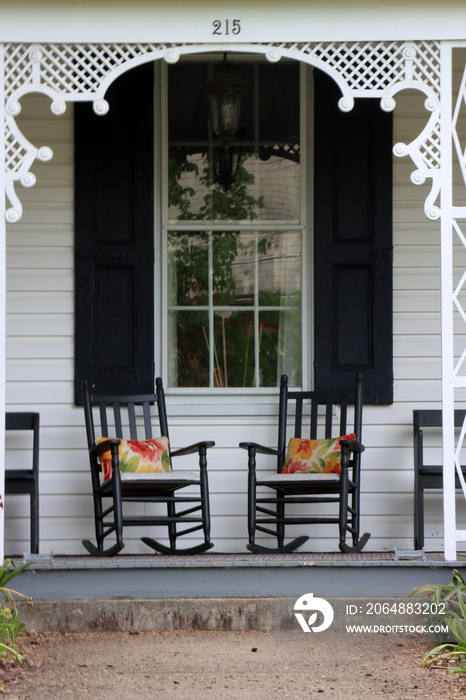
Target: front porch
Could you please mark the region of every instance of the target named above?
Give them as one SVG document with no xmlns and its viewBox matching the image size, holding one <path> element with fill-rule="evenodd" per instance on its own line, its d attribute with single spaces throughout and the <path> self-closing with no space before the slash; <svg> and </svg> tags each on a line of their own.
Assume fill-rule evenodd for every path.
<svg viewBox="0 0 466 700">
<path fill-rule="evenodd" d="M 141 44 L 140 33 L 125 27 L 125 43 L 97 43 L 107 39 L 93 36 L 90 44 L 64 43 L 63 31 L 40 44 L 8 43 L 2 47 L 5 69 L 5 191 L 8 197 L 8 254 L 6 405 L 9 410 L 36 410 L 41 414 L 41 534 L 44 551 L 55 550 L 76 556 L 36 562 L 18 581 L 37 600 L 144 598 L 184 598 L 299 595 L 309 590 L 342 597 L 348 593 L 402 595 L 429 579 L 451 580 L 451 569 L 459 564 L 455 546 L 464 533 L 456 516 L 453 469 L 445 481 L 445 562 L 442 555 L 429 555 L 428 561 L 395 561 L 389 547 L 411 545 L 412 495 L 412 409 L 444 407 L 444 440 L 442 462 L 450 466 L 456 458 L 452 417 L 454 406 L 464 398 L 464 317 L 461 286 L 456 283 L 465 266 L 463 190 L 458 185 L 465 161 L 453 148 L 463 137 L 463 121 L 456 122 L 466 89 L 463 75 L 465 40 L 455 35 L 439 38 L 433 28 L 422 38 L 406 41 L 405 28 L 384 39 L 361 37 L 352 17 L 349 26 L 340 17 L 345 41 L 318 35 L 310 21 L 308 42 L 282 43 L 283 28 L 277 23 L 278 40 L 253 29 L 252 39 L 213 43 L 209 32 L 189 29 L 190 44 L 180 44 L 181 38 L 156 31 L 157 43 Z M 326 71 L 341 88 L 340 110 L 351 112 L 354 103 L 370 97 L 379 99 L 383 111 L 394 112 L 394 272 L 394 404 L 366 406 L 364 422 L 365 461 L 363 511 L 376 553 L 345 557 L 340 554 L 298 554 L 282 558 L 245 554 L 211 554 L 188 560 L 139 555 L 101 561 L 80 557 L 81 540 L 92 527 L 88 472 L 84 451 L 82 412 L 73 402 L 75 372 L 74 315 L 75 192 L 74 117 L 68 106 L 91 100 L 97 113 L 105 114 L 107 87 L 128 70 L 147 63 L 172 63 L 189 56 L 211 53 L 213 49 L 234 54 L 251 54 L 272 64 L 284 60 L 306 64 L 306 71 Z M 203 404 L 190 396 L 173 399 L 175 442 L 180 445 L 189 444 L 192 431 L 199 429 L 218 444 L 209 463 L 214 536 L 220 550 L 233 551 L 245 541 L 245 471 L 237 455 L 238 442 L 249 438 L 269 444 L 272 426 L 268 396 L 234 405 L 206 395 Z M 6 529 L 6 552 L 20 552 L 25 547 L 26 517 L 18 508 L 13 528 Z M 431 546 L 440 548 L 440 504 L 433 507 L 429 536 L 437 538 Z M 317 533 L 321 549 L 333 547 L 333 534 Z M 47 166 L 52 150 L 32 144 L 52 143 L 59 158 Z M 302 8 L 295 7 L 295 21 L 301 35 Z M 389 259 L 387 250 L 371 257 Z M 21 183 L 24 212 L 17 192 Z M 157 233 L 154 251 L 162 246 Z M 449 175 L 455 162 L 455 182 Z"/>
</svg>

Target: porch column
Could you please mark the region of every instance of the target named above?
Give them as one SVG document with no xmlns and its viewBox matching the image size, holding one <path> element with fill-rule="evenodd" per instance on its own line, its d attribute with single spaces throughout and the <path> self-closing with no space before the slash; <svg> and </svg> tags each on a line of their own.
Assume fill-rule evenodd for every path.
<svg viewBox="0 0 466 700">
<path fill-rule="evenodd" d="M 4 498 L 5 470 L 5 373 L 5 352 L 6 330 L 5 316 L 6 278 L 6 230 L 5 207 L 5 182 L 4 178 L 5 168 L 5 80 L 4 53 L 4 45 L 0 43 L 0 121 L 3 125 L 3 136 L 0 140 L 0 172 L 2 180 L 0 191 L 0 419 L 1 423 L 0 432 L 0 494 L 3 502 Z M 0 512 L 0 565 L 4 562 L 4 511 L 2 506 Z"/>
<path fill-rule="evenodd" d="M 442 400 L 443 422 L 443 484 L 444 528 L 444 551 L 446 560 L 456 560 L 456 521 L 454 471 L 454 395 L 453 360 L 454 356 L 452 295 L 453 279 L 452 228 L 453 224 L 452 209 L 452 136 L 451 132 L 452 114 L 452 50 L 450 45 L 444 42 L 441 47 L 441 211 L 441 318 L 442 340 Z"/>
<path fill-rule="evenodd" d="M 466 388 L 466 377 L 462 374 L 465 352 L 460 353 L 461 358 L 455 366 L 455 334 L 454 321 L 455 305 L 465 323 L 466 321 L 459 296 L 462 286 L 462 281 L 455 290 L 453 248 L 454 241 L 465 244 L 459 221 L 466 219 L 465 207 L 455 206 L 453 191 L 453 164 L 458 160 L 466 183 L 466 170 L 463 156 L 457 152 L 455 162 L 454 141 L 458 152 L 459 137 L 456 131 L 458 116 L 458 105 L 462 104 L 465 85 L 460 86 L 458 95 L 453 95 L 452 75 L 454 42 L 441 42 L 441 98 L 440 119 L 441 141 L 441 183 L 440 196 L 441 218 L 441 296 L 442 318 L 442 403 L 443 425 L 443 493 L 444 515 L 444 552 L 446 561 L 455 561 L 457 557 L 457 542 L 466 540 L 466 531 L 458 531 L 457 526 L 455 480 L 456 472 L 462 484 L 465 497 L 466 493 L 464 482 L 460 473 L 460 457 L 465 437 L 465 425 L 462 429 L 456 445 L 454 414 L 456 396 L 459 390 Z"/>
</svg>

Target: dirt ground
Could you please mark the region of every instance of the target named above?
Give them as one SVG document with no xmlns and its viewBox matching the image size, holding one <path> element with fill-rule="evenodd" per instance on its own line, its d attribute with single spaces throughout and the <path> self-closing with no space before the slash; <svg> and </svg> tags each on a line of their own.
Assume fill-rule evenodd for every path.
<svg viewBox="0 0 466 700">
<path fill-rule="evenodd" d="M 63 634 L 38 635 L 32 632 L 20 640 L 20 649 L 28 659 L 26 664 L 4 660 L 0 665 L 0 692 L 11 700 L 57 700 L 88 697 L 97 700 L 134 700 L 175 698 L 179 700 L 270 700 L 277 698 L 304 700 L 311 698 L 344 698 L 348 700 L 391 699 L 402 700 L 416 698 L 446 700 L 466 697 L 466 674 L 455 673 L 443 666 L 421 667 L 420 662 L 432 644 L 420 636 L 387 637 L 380 635 L 343 637 L 337 634 L 310 635 L 299 632 L 197 632 L 170 632 Z"/>
</svg>

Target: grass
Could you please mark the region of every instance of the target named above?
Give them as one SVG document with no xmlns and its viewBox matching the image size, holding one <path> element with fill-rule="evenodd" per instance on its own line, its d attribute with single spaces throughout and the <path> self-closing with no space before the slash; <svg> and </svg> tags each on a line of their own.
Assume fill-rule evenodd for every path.
<svg viewBox="0 0 466 700">
<path fill-rule="evenodd" d="M 0 601 L 0 654 L 11 654 L 16 660 L 25 661 L 24 657 L 15 649 L 17 638 L 23 634 L 24 625 L 20 620 L 15 600 L 16 597 L 21 597 L 32 603 L 31 598 L 10 588 L 8 585 L 11 580 L 31 564 L 29 563 L 16 567 L 11 559 L 6 559 L 0 569 L 0 593 L 2 597 Z"/>
<path fill-rule="evenodd" d="M 430 595 L 433 602 L 438 603 L 444 602 L 447 607 L 443 621 L 448 626 L 451 639 L 446 642 L 438 644 L 425 655 L 422 664 L 427 665 L 437 661 L 455 660 L 455 668 L 449 669 L 456 673 L 466 673 L 466 582 L 456 568 L 453 572 L 453 580 L 447 585 L 427 585 L 414 589 L 411 596 Z"/>
</svg>

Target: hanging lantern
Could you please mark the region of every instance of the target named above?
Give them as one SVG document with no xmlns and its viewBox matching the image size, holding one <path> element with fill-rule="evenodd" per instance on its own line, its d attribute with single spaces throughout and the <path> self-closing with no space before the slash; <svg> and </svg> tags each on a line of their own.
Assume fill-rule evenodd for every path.
<svg viewBox="0 0 466 700">
<path fill-rule="evenodd" d="M 227 192 L 234 181 L 238 171 L 240 160 L 240 148 L 234 148 L 227 144 L 223 144 L 218 148 L 214 148 L 213 155 L 213 171 L 214 181 L 219 183 L 224 191 Z"/>
<path fill-rule="evenodd" d="M 232 72 L 223 67 L 220 72 L 212 77 L 205 83 L 203 87 L 208 96 L 210 117 L 213 130 L 216 136 L 221 140 L 228 140 L 236 135 L 239 127 L 240 112 L 242 99 L 247 88 L 247 84 Z"/>
<path fill-rule="evenodd" d="M 227 191 L 235 179 L 238 170 L 240 159 L 240 149 L 233 146 L 239 127 L 241 104 L 248 85 L 227 68 L 226 55 L 220 72 L 211 77 L 203 86 L 208 98 L 211 125 L 217 142 L 213 150 L 213 171 L 214 181 L 220 184 L 224 191 Z"/>
</svg>

